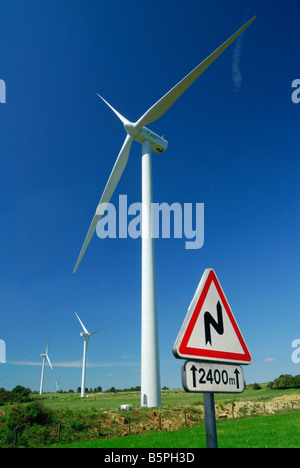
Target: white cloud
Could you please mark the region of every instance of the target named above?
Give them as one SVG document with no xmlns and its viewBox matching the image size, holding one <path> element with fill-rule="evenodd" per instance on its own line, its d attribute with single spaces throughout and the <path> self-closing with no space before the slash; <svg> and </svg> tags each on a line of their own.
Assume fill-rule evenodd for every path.
<svg viewBox="0 0 300 468">
<path fill-rule="evenodd" d="M 271 362 L 276 361 L 276 358 L 270 357 L 269 358 L 265 358 L 264 361 L 265 362 Z"/>
<path fill-rule="evenodd" d="M 87 362 L 86 367 L 90 368 L 94 368 L 117 367 L 125 367 L 123 366 L 131 367 L 135 367 L 139 365 L 138 363 L 134 362 L 120 362 L 98 363 L 91 363 Z M 56 362 L 52 363 L 53 367 L 79 368 L 83 367 L 82 366 L 82 359 L 77 361 Z M 42 362 L 24 361 L 8 361 L 7 364 L 15 365 L 28 366 L 41 366 Z"/>
<path fill-rule="evenodd" d="M 40 366 L 43 364 L 40 362 L 22 361 L 7 361 L 7 364 L 13 365 L 30 366 Z M 48 363 L 44 363 L 47 365 L 48 365 Z"/>
</svg>

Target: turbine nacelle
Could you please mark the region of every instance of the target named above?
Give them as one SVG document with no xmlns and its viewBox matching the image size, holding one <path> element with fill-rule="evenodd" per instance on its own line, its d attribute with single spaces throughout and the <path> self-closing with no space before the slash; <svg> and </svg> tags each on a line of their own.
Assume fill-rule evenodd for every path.
<svg viewBox="0 0 300 468">
<path fill-rule="evenodd" d="M 83 332 L 82 333 L 81 331 L 80 336 L 86 338 L 84 339 L 88 339 L 90 336 L 90 334 Z"/>
<path fill-rule="evenodd" d="M 155 152 L 159 154 L 163 153 L 167 148 L 168 146 L 168 141 L 158 135 L 146 127 L 142 127 L 140 130 L 139 134 L 135 138 L 136 141 L 142 144 L 145 140 L 146 140 L 150 141 L 151 147 L 151 149 Z"/>
<path fill-rule="evenodd" d="M 75 311 L 75 314 L 77 317 L 81 325 L 83 330 L 80 334 L 80 336 L 84 337 L 86 339 L 90 338 L 90 336 L 91 336 L 105 329 L 105 328 L 100 329 L 90 333 L 88 331 L 79 317 Z"/>
<path fill-rule="evenodd" d="M 151 149 L 157 153 L 160 154 L 166 150 L 169 143 L 163 138 L 144 126 L 141 126 L 138 121 L 135 123 L 131 122 L 118 111 L 99 94 L 97 94 L 117 116 L 123 123 L 125 131 L 135 140 L 140 143 L 142 143 L 146 140 L 149 140 L 151 145 Z"/>
</svg>

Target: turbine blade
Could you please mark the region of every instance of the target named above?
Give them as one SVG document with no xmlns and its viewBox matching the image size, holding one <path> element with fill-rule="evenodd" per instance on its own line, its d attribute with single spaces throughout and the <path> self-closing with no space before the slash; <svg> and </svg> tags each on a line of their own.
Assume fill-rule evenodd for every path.
<svg viewBox="0 0 300 468">
<path fill-rule="evenodd" d="M 49 364 L 49 365 L 53 371 L 53 368 L 48 355 L 46 355 L 47 360 Z"/>
<path fill-rule="evenodd" d="M 89 333 L 83 323 L 75 311 L 75 314 L 77 317 L 82 327 L 84 332 L 88 334 L 89 334 Z"/>
<path fill-rule="evenodd" d="M 255 16 L 250 20 L 233 35 L 186 76 L 149 109 L 134 125 L 135 128 L 139 128 L 143 126 L 147 125 L 161 117 L 169 108 L 188 88 L 216 59 L 221 53 L 225 51 L 230 44 L 257 18 L 257 16 Z"/>
<path fill-rule="evenodd" d="M 104 327 L 106 328 L 103 328 L 99 330 L 95 331 L 91 333 L 90 332 L 90 336 L 99 332 L 106 329 L 107 328 L 109 327 Z"/>
<path fill-rule="evenodd" d="M 75 273 L 87 248 L 96 229 L 96 227 L 104 212 L 123 173 L 128 161 L 131 145 L 134 138 L 132 135 L 127 134 L 123 145 L 113 168 L 108 181 L 101 198 L 99 203 L 87 234 L 83 245 L 76 263 L 73 273 Z"/>
<path fill-rule="evenodd" d="M 98 93 L 97 94 L 107 105 L 118 117 L 123 123 L 123 124 L 128 123 L 130 123 L 131 122 L 127 119 L 121 114 L 111 105 Z"/>
</svg>

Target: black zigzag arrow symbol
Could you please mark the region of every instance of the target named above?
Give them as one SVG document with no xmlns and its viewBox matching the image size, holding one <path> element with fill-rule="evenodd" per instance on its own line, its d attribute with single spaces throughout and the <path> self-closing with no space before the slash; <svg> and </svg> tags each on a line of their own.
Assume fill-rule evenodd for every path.
<svg viewBox="0 0 300 468">
<path fill-rule="evenodd" d="M 212 345 L 211 334 L 211 327 L 213 327 L 220 336 L 224 333 L 224 328 L 222 311 L 222 307 L 219 301 L 218 302 L 216 306 L 217 310 L 217 322 L 207 310 L 204 315 L 204 321 L 205 333 L 206 345 L 208 342 L 211 346 Z"/>
</svg>

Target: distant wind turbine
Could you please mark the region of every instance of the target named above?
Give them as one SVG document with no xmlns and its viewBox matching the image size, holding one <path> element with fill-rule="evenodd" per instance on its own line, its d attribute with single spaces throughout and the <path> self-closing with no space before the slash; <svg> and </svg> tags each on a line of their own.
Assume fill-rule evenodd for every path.
<svg viewBox="0 0 300 468">
<path fill-rule="evenodd" d="M 81 395 L 81 397 L 85 397 L 85 385 L 86 365 L 86 356 L 88 343 L 91 336 L 105 329 L 105 328 L 89 333 L 79 317 L 75 311 L 75 314 L 77 317 L 82 327 L 83 331 L 80 335 L 84 338 L 83 356 L 82 371 Z"/>
<path fill-rule="evenodd" d="M 56 391 L 57 393 L 59 389 L 60 377 L 57 378 L 59 379 L 55 382 L 56 386 Z"/>
<path fill-rule="evenodd" d="M 47 341 L 46 351 L 45 354 L 41 354 L 42 359 L 43 357 L 42 366 L 41 380 L 40 387 L 40 394 L 41 396 L 43 392 L 43 388 L 44 372 L 45 362 L 46 358 L 48 362 L 52 370 L 53 370 L 53 368 L 48 355 L 48 348 L 49 338 Z"/>
<path fill-rule="evenodd" d="M 214 61 L 220 54 L 224 52 L 231 43 L 237 39 L 240 35 L 256 18 L 256 15 L 187 75 L 151 107 L 134 123 L 128 120 L 99 95 L 98 96 L 106 103 L 122 122 L 127 135 L 111 173 L 93 218 L 76 263 L 73 273 L 75 273 L 89 244 L 96 229 L 97 225 L 104 213 L 107 206 L 126 167 L 132 142 L 135 140 L 142 144 L 142 313 L 142 320 L 141 341 L 142 345 L 141 356 L 141 405 L 151 407 L 161 406 L 159 359 L 156 286 L 154 248 L 154 240 L 152 236 L 153 229 L 151 212 L 152 194 L 151 150 L 160 154 L 167 149 L 168 142 L 144 126 L 155 121 L 164 114 L 189 87 Z"/>
</svg>

